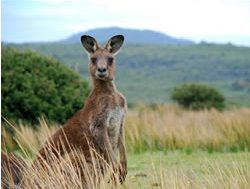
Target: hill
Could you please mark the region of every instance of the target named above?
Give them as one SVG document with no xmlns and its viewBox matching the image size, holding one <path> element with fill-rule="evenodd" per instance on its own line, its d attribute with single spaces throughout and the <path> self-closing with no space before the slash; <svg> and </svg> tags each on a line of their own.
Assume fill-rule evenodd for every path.
<svg viewBox="0 0 250 189">
<path fill-rule="evenodd" d="M 62 43 L 79 43 L 79 38 L 80 40 L 81 35 L 85 34 L 93 36 L 99 41 L 102 42 L 106 42 L 107 39 L 111 36 L 119 34 L 123 34 L 126 38 L 126 43 L 155 44 L 192 44 L 193 42 L 189 40 L 185 39 L 180 39 L 169 36 L 162 33 L 150 30 L 146 30 L 128 29 L 116 27 L 111 27 L 107 28 L 103 28 L 93 29 L 75 34 L 65 39 L 60 41 Z"/>
<path fill-rule="evenodd" d="M 211 85 L 220 91 L 225 95 L 228 104 L 250 105 L 250 48 L 233 46 L 229 44 L 225 45 L 208 44 L 204 43 L 200 44 L 181 45 L 137 44 L 126 44 L 117 57 L 117 81 L 118 89 L 127 96 L 129 105 L 139 101 L 143 101 L 153 103 L 169 101 L 170 92 L 177 85 L 184 83 L 196 82 Z M 87 71 L 87 56 L 79 42 L 75 44 L 47 43 L 41 44 L 31 44 L 13 45 L 20 49 L 32 49 L 46 55 L 54 57 L 73 69 L 79 72 L 86 78 L 88 74 Z"/>
</svg>

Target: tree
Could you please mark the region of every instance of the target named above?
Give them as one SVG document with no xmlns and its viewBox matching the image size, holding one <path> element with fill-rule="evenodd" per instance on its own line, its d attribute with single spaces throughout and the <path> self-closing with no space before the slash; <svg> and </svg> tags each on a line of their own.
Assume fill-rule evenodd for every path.
<svg viewBox="0 0 250 189">
<path fill-rule="evenodd" d="M 172 100 L 176 101 L 182 106 L 186 108 L 194 109 L 195 110 L 207 108 L 207 109 L 214 108 L 221 110 L 225 107 L 225 100 L 224 96 L 215 89 L 211 87 L 205 85 L 197 84 L 185 84 L 180 86 L 179 86 L 174 89 L 171 95 Z"/>
<path fill-rule="evenodd" d="M 19 119 L 35 123 L 40 116 L 44 116 L 50 120 L 62 123 L 64 122 L 83 106 L 85 100 L 89 92 L 89 85 L 80 75 L 74 72 L 56 60 L 30 51 L 21 52 L 14 48 L 2 46 L 2 55 L 1 59 L 2 63 L 2 76 L 1 74 L 2 83 L 1 87 L 2 93 L 2 115 L 8 119 L 12 119 L 16 120 Z"/>
</svg>

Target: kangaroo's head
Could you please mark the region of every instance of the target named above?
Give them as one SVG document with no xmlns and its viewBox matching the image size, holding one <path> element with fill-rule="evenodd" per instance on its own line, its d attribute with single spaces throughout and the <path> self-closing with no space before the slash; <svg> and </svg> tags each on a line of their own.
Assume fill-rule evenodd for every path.
<svg viewBox="0 0 250 189">
<path fill-rule="evenodd" d="M 118 52 L 122 45 L 124 40 L 124 36 L 122 35 L 117 35 L 110 38 L 103 48 L 100 47 L 97 42 L 93 37 L 87 35 L 83 35 L 82 37 L 81 35 L 81 40 L 82 44 L 89 56 L 89 61 L 88 66 L 90 74 L 91 75 L 93 79 L 98 79 L 106 81 L 109 81 L 114 79 L 115 71 L 115 56 Z"/>
</svg>

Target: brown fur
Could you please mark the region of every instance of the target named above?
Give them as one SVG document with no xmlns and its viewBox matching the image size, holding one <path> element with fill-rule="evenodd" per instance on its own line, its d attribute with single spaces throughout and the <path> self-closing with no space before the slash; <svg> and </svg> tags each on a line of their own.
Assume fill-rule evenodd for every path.
<svg viewBox="0 0 250 189">
<path fill-rule="evenodd" d="M 14 188 L 14 185 L 18 185 L 21 181 L 21 175 L 23 170 L 26 166 L 25 162 L 19 157 L 13 154 L 8 154 L 8 156 L 5 152 L 1 152 L 1 188 L 6 189 L 10 188 Z"/>
<path fill-rule="evenodd" d="M 84 47 L 89 54 L 89 62 L 88 64 L 89 72 L 93 82 L 93 89 L 86 101 L 84 107 L 79 111 L 60 129 L 53 135 L 39 152 L 38 161 L 44 160 L 49 163 L 49 161 L 46 156 L 46 152 L 50 143 L 53 149 L 51 152 L 62 156 L 66 152 L 70 153 L 72 148 L 81 151 L 84 155 L 87 161 L 91 162 L 90 151 L 90 146 L 94 148 L 115 170 L 119 170 L 121 183 L 124 181 L 127 173 L 127 161 L 124 140 L 124 127 L 123 123 L 126 110 L 126 100 L 122 94 L 117 91 L 114 81 L 115 71 L 115 55 L 121 46 L 124 40 L 123 36 L 119 35 L 111 38 L 107 43 L 104 48 L 100 48 L 95 39 L 89 36 L 82 36 L 81 40 Z M 98 69 L 106 69 L 105 76 L 101 75 Z M 120 155 L 120 160 L 118 163 L 116 152 L 118 148 Z M 66 146 L 64 150 L 62 146 Z"/>
</svg>

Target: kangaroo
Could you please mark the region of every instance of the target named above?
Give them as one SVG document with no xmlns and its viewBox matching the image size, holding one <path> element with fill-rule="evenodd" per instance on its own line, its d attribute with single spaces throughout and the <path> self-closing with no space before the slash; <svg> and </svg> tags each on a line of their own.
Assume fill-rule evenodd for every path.
<svg viewBox="0 0 250 189">
<path fill-rule="evenodd" d="M 120 182 L 122 183 L 125 179 L 127 172 L 127 160 L 124 140 L 124 119 L 127 108 L 126 98 L 117 90 L 114 82 L 116 66 L 115 57 L 122 45 L 124 40 L 124 35 L 118 35 L 111 37 L 102 49 L 93 37 L 84 34 L 81 38 L 82 44 L 88 55 L 88 68 L 93 84 L 93 88 L 82 109 L 77 112 L 72 118 L 65 123 L 63 127 L 56 132 L 47 142 L 57 151 L 58 155 L 62 155 L 65 151 L 70 153 L 71 148 L 77 149 L 81 150 L 87 160 L 91 161 L 89 149 L 91 145 L 96 151 L 101 156 L 112 166 L 114 170 L 119 172 Z M 39 153 L 37 160 L 39 161 L 43 160 L 47 161 L 46 152 L 47 146 L 46 143 Z M 119 163 L 116 154 L 117 150 L 119 150 Z"/>
<path fill-rule="evenodd" d="M 115 76 L 115 56 L 120 49 L 124 41 L 124 35 L 117 35 L 110 38 L 103 48 L 101 48 L 93 37 L 84 34 L 81 38 L 82 44 L 88 55 L 88 68 L 93 84 L 93 88 L 82 109 L 80 110 L 59 129 L 48 140 L 40 150 L 32 166 L 36 166 L 36 163 L 41 163 L 43 165 L 52 163 L 48 157 L 48 152 L 53 154 L 58 157 L 72 152 L 72 148 L 80 151 L 84 156 L 87 162 L 91 164 L 91 158 L 92 160 L 90 149 L 94 148 L 94 149 L 113 169 L 113 170 L 119 174 L 120 183 L 124 183 L 127 172 L 127 160 L 124 139 L 124 119 L 127 108 L 126 98 L 117 90 L 114 82 Z M 22 176 L 19 170 L 12 163 L 7 169 L 11 171 L 15 169 L 17 171 L 13 177 L 16 181 L 15 184 L 19 184 Z M 6 154 L 2 153 L 2 158 L 7 160 L 12 158 Z M 117 159 L 117 152 L 119 149 L 119 162 Z M 100 173 L 104 174 L 103 169 Z M 2 184 L 4 184 L 2 178 Z"/>
</svg>

